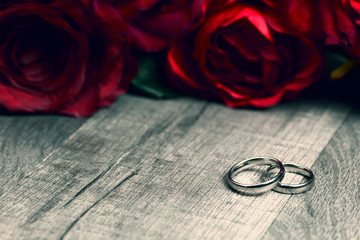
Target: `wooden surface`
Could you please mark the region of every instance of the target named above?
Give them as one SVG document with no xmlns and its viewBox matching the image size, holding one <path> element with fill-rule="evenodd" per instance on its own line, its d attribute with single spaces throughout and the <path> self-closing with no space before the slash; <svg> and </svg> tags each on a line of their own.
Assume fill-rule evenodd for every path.
<svg viewBox="0 0 360 240">
<path fill-rule="evenodd" d="M 326 99 L 304 98 L 266 110 L 230 109 L 220 104 L 185 98 L 170 100 L 154 100 L 130 95 L 120 96 L 112 107 L 100 111 L 88 119 L 78 119 L 60 116 L 0 116 L 0 239 L 306 239 L 359 239 L 360 211 L 359 175 L 360 167 L 360 112 L 352 105 Z M 287 195 L 271 192 L 258 196 L 244 196 L 231 191 L 224 182 L 224 175 L 231 165 L 240 160 L 255 156 L 272 156 L 287 162 L 302 164 L 313 169 L 316 179 L 314 188 L 305 194 Z M 254 174 L 250 172 L 241 177 L 250 179 Z"/>
</svg>

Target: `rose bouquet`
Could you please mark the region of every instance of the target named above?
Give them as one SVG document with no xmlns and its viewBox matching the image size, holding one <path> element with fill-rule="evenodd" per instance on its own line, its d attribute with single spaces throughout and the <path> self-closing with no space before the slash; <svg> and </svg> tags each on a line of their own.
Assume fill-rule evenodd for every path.
<svg viewBox="0 0 360 240">
<path fill-rule="evenodd" d="M 212 100 L 220 101 L 231 107 L 270 107 L 284 100 L 292 100 L 324 75 L 325 64 L 329 61 L 329 50 L 341 53 L 344 60 L 332 70 L 332 79 L 340 78 L 356 64 L 360 57 L 360 3 L 354 0 L 169 0 L 13 0 L 0 2 L 0 105 L 5 109 L 12 112 L 18 111 L 66 114 L 76 116 L 89 116 L 99 108 L 111 105 L 118 95 L 127 92 L 132 82 L 134 88 L 142 90 L 156 96 L 167 96 L 175 91 Z M 165 76 L 155 76 L 155 70 Z M 163 78 L 162 82 L 156 82 L 157 78 Z"/>
</svg>

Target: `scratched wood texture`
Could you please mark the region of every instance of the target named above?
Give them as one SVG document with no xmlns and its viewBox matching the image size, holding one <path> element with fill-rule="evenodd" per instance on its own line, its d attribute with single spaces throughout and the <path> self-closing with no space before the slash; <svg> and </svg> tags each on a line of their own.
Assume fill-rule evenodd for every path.
<svg viewBox="0 0 360 240">
<path fill-rule="evenodd" d="M 100 111 L 88 119 L 76 119 L 58 116 L 0 116 L 0 239 L 238 239 L 311 238 L 315 239 L 332 238 L 359 238 L 359 170 L 360 114 L 349 105 L 320 98 L 316 99 L 304 98 L 266 110 L 239 109 L 235 110 L 215 103 L 185 98 L 170 100 L 154 100 L 125 94 L 111 107 Z M 230 166 L 241 159 L 264 155 L 312 167 L 316 176 L 315 188 L 304 194 L 292 196 L 269 192 L 259 196 L 244 196 L 231 191 L 224 182 L 224 175 Z"/>
<path fill-rule="evenodd" d="M 289 201 L 268 230 L 264 239 L 314 239 L 315 237 L 325 239 L 360 239 L 360 180 L 359 176 L 360 172 L 360 112 L 358 109 L 351 112 L 326 146 L 314 164 L 312 169 L 316 172 L 316 184 L 313 190 L 302 196 L 295 196 Z"/>
</svg>

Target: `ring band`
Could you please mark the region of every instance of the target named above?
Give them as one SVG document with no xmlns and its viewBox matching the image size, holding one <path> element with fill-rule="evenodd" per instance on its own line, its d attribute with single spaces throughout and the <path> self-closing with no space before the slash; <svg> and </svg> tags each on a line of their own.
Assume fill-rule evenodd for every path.
<svg viewBox="0 0 360 240">
<path fill-rule="evenodd" d="M 278 184 L 284 177 L 285 171 L 283 164 L 278 160 L 274 158 L 268 157 L 256 157 L 241 161 L 232 166 L 228 172 L 227 177 L 227 181 L 230 187 L 236 191 L 243 193 L 252 195 L 257 194 L 263 193 L 275 188 Z M 274 167 L 274 169 L 281 169 L 272 179 L 268 178 L 268 180 L 264 182 L 257 184 L 250 185 L 248 184 L 242 184 L 234 180 L 233 177 L 234 173 L 250 168 L 250 167 L 254 165 L 269 165 Z"/>
<path fill-rule="evenodd" d="M 313 187 L 314 181 L 314 175 L 312 171 L 308 168 L 296 164 L 284 163 L 283 166 L 285 167 L 285 171 L 295 173 L 304 176 L 307 180 L 306 182 L 298 184 L 282 184 L 281 181 L 278 184 L 273 190 L 277 192 L 288 194 L 296 194 L 305 192 L 309 190 Z M 270 179 L 269 175 L 272 171 L 276 170 L 276 167 L 272 166 L 270 167 L 269 167 L 266 173 L 267 179 Z"/>
</svg>

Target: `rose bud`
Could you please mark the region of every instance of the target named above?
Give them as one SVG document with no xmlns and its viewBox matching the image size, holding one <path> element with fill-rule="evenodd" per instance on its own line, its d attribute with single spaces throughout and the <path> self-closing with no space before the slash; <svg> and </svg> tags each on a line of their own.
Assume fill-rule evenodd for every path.
<svg viewBox="0 0 360 240">
<path fill-rule="evenodd" d="M 112 104 L 117 96 L 127 90 L 131 80 L 136 73 L 136 63 L 134 58 L 130 55 L 128 39 L 122 35 L 114 32 L 114 28 L 106 17 L 107 8 L 97 8 L 90 6 L 92 1 L 88 1 L 89 7 L 80 1 L 68 0 L 46 1 L 16 1 L 12 4 L 0 4 L 0 52 L 0 105 L 10 111 L 18 111 L 52 113 L 57 113 L 78 116 L 88 116 L 98 109 Z"/>
<path fill-rule="evenodd" d="M 222 101 L 231 107 L 253 106 L 258 107 L 268 107 L 276 104 L 282 99 L 291 99 L 299 95 L 301 91 L 321 77 L 324 67 L 323 52 L 321 46 L 305 35 L 289 32 L 287 28 L 282 31 L 280 23 L 273 24 L 268 18 L 271 13 L 268 8 L 264 15 L 262 9 L 239 2 L 235 2 L 211 11 L 199 28 L 186 36 L 172 43 L 168 52 L 168 70 L 169 80 L 172 86 L 179 90 L 189 94 Z"/>
<path fill-rule="evenodd" d="M 107 0 L 104 2 L 108 2 L 117 8 L 122 18 L 122 22 L 117 24 L 125 26 L 128 30 L 129 35 L 136 46 L 147 51 L 156 51 L 161 49 L 168 45 L 169 41 L 177 37 L 198 23 L 202 18 L 206 8 L 208 0 L 171 0 L 167 1 L 155 0 Z"/>
</svg>

